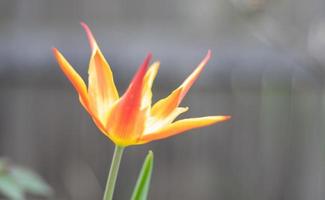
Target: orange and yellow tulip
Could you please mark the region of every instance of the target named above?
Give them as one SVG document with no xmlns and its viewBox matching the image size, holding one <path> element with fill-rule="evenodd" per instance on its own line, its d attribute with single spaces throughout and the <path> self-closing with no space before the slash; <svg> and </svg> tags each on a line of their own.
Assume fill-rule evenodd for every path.
<svg viewBox="0 0 325 200">
<path fill-rule="evenodd" d="M 210 50 L 205 57 L 197 67 L 187 79 L 167 97 L 159 101 L 152 106 L 151 103 L 152 95 L 151 88 L 160 64 L 159 62 L 155 62 L 148 68 L 152 56 L 149 53 L 133 78 L 125 93 L 120 98 L 115 85 L 111 69 L 98 46 L 93 34 L 85 23 L 80 23 L 86 32 L 92 51 L 89 64 L 89 69 L 88 88 L 83 80 L 58 50 L 55 48 L 52 49 L 61 69 L 73 85 L 79 95 L 79 99 L 82 105 L 91 116 L 98 128 L 117 145 L 124 146 L 142 144 L 176 135 L 188 130 L 209 125 L 229 119 L 231 116 L 210 116 L 206 117 L 185 119 L 174 122 L 177 116 L 187 111 L 189 107 L 179 107 L 182 100 L 188 91 L 204 68 L 211 56 Z"/>
</svg>

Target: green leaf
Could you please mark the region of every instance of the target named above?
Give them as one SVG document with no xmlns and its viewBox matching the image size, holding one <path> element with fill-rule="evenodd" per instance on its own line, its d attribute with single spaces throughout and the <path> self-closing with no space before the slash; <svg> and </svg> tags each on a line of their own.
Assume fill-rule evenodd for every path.
<svg viewBox="0 0 325 200">
<path fill-rule="evenodd" d="M 153 152 L 151 151 L 149 151 L 144 162 L 140 173 L 135 187 L 132 195 L 131 200 L 146 200 L 147 198 L 148 193 L 150 184 L 151 177 L 153 166 Z"/>
<path fill-rule="evenodd" d="M 52 190 L 47 184 L 40 176 L 28 169 L 20 167 L 13 167 L 10 173 L 11 175 L 20 187 L 26 192 L 37 195 L 49 196 L 52 194 Z"/>
<path fill-rule="evenodd" d="M 0 176 L 0 193 L 4 195 L 9 199 L 14 200 L 24 200 L 24 192 L 22 188 L 17 184 L 13 177 L 12 177 L 8 174 L 4 174 Z"/>
</svg>

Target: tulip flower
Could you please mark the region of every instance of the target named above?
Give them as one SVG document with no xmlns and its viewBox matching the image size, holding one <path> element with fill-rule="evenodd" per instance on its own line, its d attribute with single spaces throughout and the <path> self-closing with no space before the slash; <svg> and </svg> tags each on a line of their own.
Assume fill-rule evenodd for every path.
<svg viewBox="0 0 325 200">
<path fill-rule="evenodd" d="M 88 88 L 80 76 L 63 56 L 55 47 L 53 50 L 54 54 L 63 72 L 73 85 L 79 95 L 79 99 L 82 105 L 90 115 L 97 127 L 121 149 L 126 146 L 143 144 L 149 142 L 166 138 L 182 133 L 189 130 L 209 125 L 229 119 L 231 116 L 212 116 L 184 119 L 173 122 L 179 115 L 187 111 L 189 107 L 180 107 L 180 103 L 200 74 L 211 57 L 210 50 L 204 58 L 196 68 L 178 88 L 165 98 L 152 105 L 152 85 L 158 71 L 160 63 L 155 62 L 149 66 L 152 55 L 148 55 L 136 73 L 124 94 L 120 97 L 116 88 L 110 66 L 104 57 L 92 33 L 86 24 L 82 22 L 81 24 L 87 34 L 90 45 L 92 51 L 89 64 L 88 75 Z"/>
<path fill-rule="evenodd" d="M 142 144 L 176 135 L 188 130 L 209 125 L 229 119 L 229 116 L 212 116 L 206 117 L 185 119 L 173 122 L 178 115 L 187 111 L 189 107 L 179 107 L 182 100 L 188 91 L 204 68 L 211 56 L 210 50 L 203 60 L 189 77 L 176 89 L 168 96 L 151 106 L 151 101 L 152 95 L 151 88 L 159 67 L 160 63 L 156 62 L 149 67 L 149 63 L 151 58 L 151 54 L 149 54 L 135 75 L 124 95 L 123 94 L 120 98 L 113 79 L 113 75 L 110 67 L 99 48 L 93 35 L 86 24 L 81 23 L 87 34 L 92 51 L 89 66 L 89 71 L 88 88 L 82 79 L 58 50 L 54 48 L 53 50 L 56 58 L 62 70 L 75 88 L 79 95 L 80 102 L 92 118 L 100 130 L 116 144 L 120 146 L 125 146 Z"/>
</svg>

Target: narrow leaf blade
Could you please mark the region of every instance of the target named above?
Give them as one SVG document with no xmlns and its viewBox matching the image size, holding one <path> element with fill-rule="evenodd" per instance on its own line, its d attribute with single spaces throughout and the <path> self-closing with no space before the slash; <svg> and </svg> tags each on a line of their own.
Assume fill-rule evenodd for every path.
<svg viewBox="0 0 325 200">
<path fill-rule="evenodd" d="M 135 187 L 132 195 L 131 200 L 146 200 L 149 190 L 152 172 L 153 166 L 153 152 L 151 151 L 150 150 L 146 157 L 141 170 Z"/>
</svg>

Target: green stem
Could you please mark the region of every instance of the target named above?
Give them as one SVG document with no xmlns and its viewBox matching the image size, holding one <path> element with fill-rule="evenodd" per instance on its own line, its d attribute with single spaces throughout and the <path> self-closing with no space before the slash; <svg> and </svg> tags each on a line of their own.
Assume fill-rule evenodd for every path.
<svg viewBox="0 0 325 200">
<path fill-rule="evenodd" d="M 112 200 L 115 186 L 116 181 L 122 156 L 123 155 L 124 147 L 123 147 L 116 145 L 115 148 L 109 173 L 105 189 L 103 200 Z"/>
</svg>

